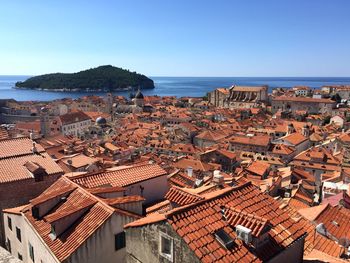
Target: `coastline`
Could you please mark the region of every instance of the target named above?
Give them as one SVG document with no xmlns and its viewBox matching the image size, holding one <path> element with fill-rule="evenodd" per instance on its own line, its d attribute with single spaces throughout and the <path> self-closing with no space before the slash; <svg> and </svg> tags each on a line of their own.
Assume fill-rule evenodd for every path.
<svg viewBox="0 0 350 263">
<path fill-rule="evenodd" d="M 47 89 L 37 88 L 33 88 L 19 87 L 15 86 L 11 88 L 13 89 L 20 90 L 34 90 L 38 91 L 57 92 L 98 92 L 121 92 L 130 91 L 133 89 L 131 88 L 122 88 L 110 90 L 106 89 Z M 151 88 L 142 88 L 142 90 L 149 89 L 154 89 L 155 87 Z"/>
</svg>

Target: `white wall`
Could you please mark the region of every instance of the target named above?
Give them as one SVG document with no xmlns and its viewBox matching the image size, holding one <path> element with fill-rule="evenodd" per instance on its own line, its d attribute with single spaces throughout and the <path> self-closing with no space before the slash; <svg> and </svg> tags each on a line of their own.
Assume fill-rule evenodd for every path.
<svg viewBox="0 0 350 263">
<path fill-rule="evenodd" d="M 163 175 L 152 179 L 126 186 L 127 190 L 127 192 L 126 190 L 127 195 L 140 195 L 141 197 L 141 193 L 140 186 L 144 187 L 143 196 L 146 200 L 145 200 L 144 204 L 147 204 L 155 202 L 155 201 L 163 199 L 163 198 L 168 191 L 169 188 L 167 179 L 167 175 Z"/>
<path fill-rule="evenodd" d="M 114 213 L 100 228 L 96 230 L 94 234 L 89 237 L 65 262 L 78 263 L 76 262 L 89 263 L 93 263 L 97 262 L 102 263 L 125 262 L 125 248 L 115 251 L 115 234 L 122 232 L 124 225 L 135 220 L 134 218 L 119 214 Z M 59 262 L 37 233 L 32 227 L 24 216 L 4 213 L 4 216 L 6 224 L 5 234 L 11 240 L 12 255 L 17 256 L 18 251 L 22 254 L 24 262 L 32 262 L 29 255 L 29 241 L 34 248 L 34 256 L 35 262 L 41 262 L 48 263 Z M 22 242 L 19 242 L 16 237 L 16 226 L 21 228 Z M 7 228 L 7 214 L 12 218 L 12 231 Z"/>
<path fill-rule="evenodd" d="M 51 253 L 46 247 L 41 240 L 41 239 L 36 232 L 28 222 L 24 216 L 4 213 L 5 221 L 6 219 L 5 232 L 6 236 L 11 240 L 12 251 L 12 255 L 17 256 L 18 252 L 22 254 L 24 262 L 32 262 L 29 255 L 29 241 L 34 248 L 34 256 L 35 262 L 43 262 L 47 263 L 54 262 L 59 262 Z M 21 229 L 22 242 L 19 242 L 16 237 L 16 226 Z M 7 218 L 8 214 L 12 219 L 12 223 L 13 231 L 9 230 L 7 226 Z"/>
</svg>

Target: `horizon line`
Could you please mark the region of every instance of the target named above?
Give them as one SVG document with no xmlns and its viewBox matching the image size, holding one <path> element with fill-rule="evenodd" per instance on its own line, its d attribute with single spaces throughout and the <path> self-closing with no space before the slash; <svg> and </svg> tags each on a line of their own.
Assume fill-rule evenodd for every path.
<svg viewBox="0 0 350 263">
<path fill-rule="evenodd" d="M 350 78 L 350 76 L 197 76 L 171 76 L 167 75 L 149 76 L 142 74 L 150 78 L 166 77 L 167 78 Z M 36 74 L 32 75 L 22 74 L 0 74 L 0 76 L 13 77 L 22 76 L 31 77 L 49 74 L 52 74 L 50 73 L 46 73 L 42 74 Z"/>
</svg>

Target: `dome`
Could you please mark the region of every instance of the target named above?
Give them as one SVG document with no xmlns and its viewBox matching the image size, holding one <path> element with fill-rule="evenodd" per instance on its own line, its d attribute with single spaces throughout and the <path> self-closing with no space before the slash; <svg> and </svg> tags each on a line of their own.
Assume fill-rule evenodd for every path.
<svg viewBox="0 0 350 263">
<path fill-rule="evenodd" d="M 135 96 L 136 99 L 144 99 L 144 97 L 140 90 L 139 89 Z"/>
<path fill-rule="evenodd" d="M 98 117 L 96 120 L 96 125 L 101 125 L 99 126 L 103 125 L 106 125 L 107 123 L 106 119 L 102 117 Z"/>
</svg>

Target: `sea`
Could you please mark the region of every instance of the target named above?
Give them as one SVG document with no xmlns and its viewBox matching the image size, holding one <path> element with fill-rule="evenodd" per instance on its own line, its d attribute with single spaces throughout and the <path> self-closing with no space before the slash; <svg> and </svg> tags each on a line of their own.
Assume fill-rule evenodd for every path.
<svg viewBox="0 0 350 263">
<path fill-rule="evenodd" d="M 280 87 L 289 88 L 300 85 L 304 86 L 308 86 L 312 88 L 320 88 L 325 85 L 336 85 L 345 84 L 350 85 L 350 77 L 150 77 L 155 82 L 155 88 L 142 91 L 144 95 L 172 96 L 183 97 L 187 96 L 192 97 L 200 97 L 204 96 L 209 92 L 219 87 L 228 87 L 234 85 L 244 85 L 248 86 L 265 85 L 269 85 L 269 93 L 273 88 Z M 23 81 L 31 76 L 8 76 L 0 75 L 0 99 L 14 99 L 18 101 L 48 101 L 65 98 L 76 98 L 87 95 L 105 95 L 105 92 L 56 92 L 32 90 L 14 89 L 16 81 Z M 121 91 L 113 93 L 116 95 L 129 96 L 129 91 Z"/>
</svg>

